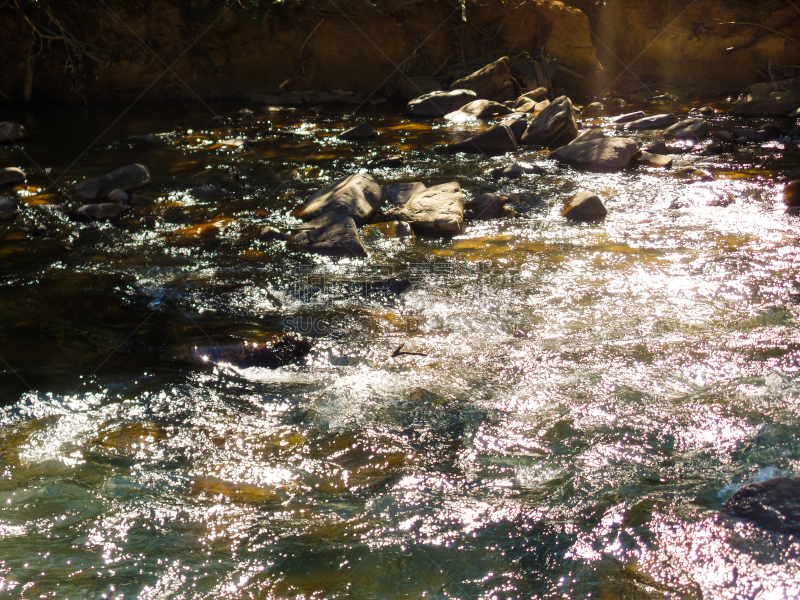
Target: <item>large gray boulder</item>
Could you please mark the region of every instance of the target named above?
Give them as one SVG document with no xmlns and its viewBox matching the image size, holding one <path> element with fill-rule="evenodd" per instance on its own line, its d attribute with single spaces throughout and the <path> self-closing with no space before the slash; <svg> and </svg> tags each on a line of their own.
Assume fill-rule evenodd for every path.
<svg viewBox="0 0 800 600">
<path fill-rule="evenodd" d="M 773 478 L 765 481 L 744 486 L 732 495 L 724 504 L 723 511 L 727 514 L 754 522 L 766 529 L 788 534 L 800 535 L 800 478 Z"/>
<path fill-rule="evenodd" d="M 436 151 L 442 153 L 482 153 L 488 155 L 498 155 L 516 150 L 518 146 L 512 128 L 508 125 L 502 123 L 493 126 L 486 130 L 466 140 L 443 147 L 438 147 Z"/>
<path fill-rule="evenodd" d="M 21 140 L 27 137 L 27 132 L 24 126 L 20 124 L 11 122 L 0 122 L 0 143 L 7 142 L 13 142 Z"/>
<path fill-rule="evenodd" d="M 619 170 L 626 167 L 639 151 L 636 141 L 630 138 L 601 138 L 564 146 L 551 153 L 551 157 L 585 170 L 599 172 L 606 172 Z"/>
<path fill-rule="evenodd" d="M 672 125 L 676 122 L 676 118 L 674 114 L 670 113 L 665 113 L 642 118 L 625 124 L 623 129 L 630 131 L 636 131 L 658 129 L 663 129 Z"/>
<path fill-rule="evenodd" d="M 415 232 L 423 235 L 451 237 L 464 232 L 464 198 L 460 186 L 457 182 L 451 182 L 430 187 L 412 196 L 406 204 L 387 211 L 387 217 L 410 223 Z"/>
<path fill-rule="evenodd" d="M 465 89 L 474 91 L 478 98 L 496 100 L 513 100 L 513 83 L 511 76 L 508 57 L 502 57 L 496 61 L 465 77 L 456 81 L 450 86 L 451 90 Z"/>
<path fill-rule="evenodd" d="M 383 201 L 383 192 L 381 187 L 371 176 L 362 174 L 354 174 L 336 181 L 316 191 L 302 204 L 292 211 L 291 215 L 305 221 L 309 221 L 329 212 L 341 213 L 351 216 L 358 226 L 362 225 L 372 217 L 380 207 Z"/>
<path fill-rule="evenodd" d="M 577 137 L 578 133 L 576 117 L 573 105 L 570 99 L 564 95 L 553 101 L 532 120 L 521 139 L 522 143 L 530 145 L 541 145 L 551 147 L 558 147 L 567 143 Z"/>
<path fill-rule="evenodd" d="M 500 103 L 489 100 L 481 99 L 470 102 L 455 111 L 447 114 L 445 118 L 449 120 L 463 120 L 472 118 L 477 119 L 487 120 L 499 115 L 506 115 L 512 113 L 512 109 Z"/>
<path fill-rule="evenodd" d="M 676 123 L 664 131 L 664 139 L 693 139 L 698 140 L 704 138 L 708 135 L 708 129 L 703 119 L 697 118 L 684 120 Z"/>
<path fill-rule="evenodd" d="M 477 95 L 473 91 L 464 89 L 458 89 L 448 92 L 442 91 L 434 92 L 420 96 L 408 102 L 407 107 L 409 114 L 415 117 L 440 117 L 457 110 L 468 103 L 477 99 Z"/>
<path fill-rule="evenodd" d="M 149 184 L 152 180 L 146 167 L 140 164 L 132 164 L 115 170 L 103 176 L 85 180 L 75 185 L 75 189 L 81 199 L 91 201 L 107 197 L 110 192 L 117 189 L 128 191 Z"/>
<path fill-rule="evenodd" d="M 297 232 L 289 236 L 286 246 L 292 249 L 306 251 L 328 256 L 341 257 L 366 257 L 367 253 L 359 236 L 356 224 L 351 215 L 337 212 L 329 212 L 312 220 L 302 227 L 298 228 Z"/>
</svg>

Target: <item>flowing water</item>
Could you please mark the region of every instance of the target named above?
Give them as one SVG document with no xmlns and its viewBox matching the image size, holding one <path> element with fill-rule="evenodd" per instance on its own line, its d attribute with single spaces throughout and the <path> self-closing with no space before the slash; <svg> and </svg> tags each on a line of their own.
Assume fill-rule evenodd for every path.
<svg viewBox="0 0 800 600">
<path fill-rule="evenodd" d="M 800 542 L 720 515 L 723 501 L 742 484 L 781 475 L 800 475 L 800 282 L 800 216 L 786 212 L 779 197 L 785 181 L 800 178 L 800 151 L 788 140 L 740 147 L 733 155 L 678 154 L 672 170 L 639 167 L 617 174 L 588 174 L 557 166 L 544 152 L 528 149 L 500 157 L 436 155 L 431 146 L 463 137 L 481 125 L 408 120 L 399 106 L 282 113 L 218 124 L 203 105 L 139 105 L 119 118 L 123 106 L 8 109 L 4 118 L 24 122 L 32 135 L 19 146 L 0 146 L 1 165 L 25 168 L 29 186 L 10 193 L 22 209 L 16 219 L 0 222 L 0 397 L 7 405 L 0 420 L 0 596 L 15 598 L 263 599 L 408 598 L 794 598 L 800 594 Z M 512 218 L 469 223 L 465 234 L 452 240 L 393 238 L 374 232 L 364 236 L 369 259 L 336 260 L 292 252 L 254 236 L 263 224 L 286 229 L 298 223 L 287 214 L 314 190 L 349 172 L 371 172 L 378 181 L 460 182 L 468 198 L 490 190 L 511 198 Z M 154 182 L 131 199 L 132 210 L 115 224 L 79 225 L 65 216 L 80 204 L 68 198 L 71 183 L 135 162 L 149 166 Z M 190 364 L 179 359 L 188 347 L 271 341 L 290 329 L 315 340 L 307 360 L 274 370 Z M 600 193 L 610 213 L 601 224 L 571 224 L 560 216 L 561 201 L 582 188 Z M 497 182 L 487 170 L 519 161 L 542 166 L 547 174 Z M 336 140 L 336 134 L 364 120 L 372 122 L 380 137 L 362 144 Z M 674 173 L 685 165 L 708 170 L 715 180 L 687 183 Z M 402 168 L 372 168 L 374 161 L 394 153 L 406 157 Z M 408 279 L 412 287 L 398 294 L 381 285 L 389 278 Z M 711 129 L 734 127 L 720 104 Z M 586 121 L 616 135 L 608 116 Z M 239 106 L 214 106 L 214 111 L 235 116 Z M 239 137 L 255 142 L 247 147 L 221 143 Z M 391 355 L 398 345 L 422 355 Z M 695 106 L 674 107 L 680 117 Z"/>
</svg>

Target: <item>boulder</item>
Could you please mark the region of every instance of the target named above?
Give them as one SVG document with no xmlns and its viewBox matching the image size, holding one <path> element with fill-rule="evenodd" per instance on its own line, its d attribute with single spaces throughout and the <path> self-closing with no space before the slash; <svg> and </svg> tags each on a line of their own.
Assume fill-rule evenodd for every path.
<svg viewBox="0 0 800 600">
<path fill-rule="evenodd" d="M 414 195 L 426 189 L 426 186 L 420 182 L 393 183 L 384 188 L 384 195 L 387 203 L 393 205 L 400 205 L 404 204 Z"/>
<path fill-rule="evenodd" d="M 657 140 L 646 146 L 645 150 L 652 154 L 669 154 L 669 148 L 663 140 Z"/>
<path fill-rule="evenodd" d="M 636 131 L 656 129 L 663 129 L 676 123 L 676 118 L 674 114 L 670 113 L 665 113 L 641 118 L 631 122 L 626 123 L 623 128 L 628 131 Z"/>
<path fill-rule="evenodd" d="M 353 141 L 372 139 L 376 137 L 376 133 L 368 123 L 362 123 L 340 134 L 338 138 L 342 140 Z"/>
<path fill-rule="evenodd" d="M 400 95 L 407 101 L 426 94 L 443 90 L 442 86 L 435 78 L 428 76 L 412 76 L 403 78 L 400 83 L 399 88 Z"/>
<path fill-rule="evenodd" d="M 390 218 L 409 222 L 416 233 L 434 236 L 450 236 L 458 235 L 464 231 L 464 200 L 460 185 L 456 182 L 451 182 L 430 187 L 412 196 L 405 205 L 391 209 L 386 213 Z"/>
<path fill-rule="evenodd" d="M 17 211 L 17 207 L 15 203 L 8 198 L 0 196 L 0 219 L 7 219 L 12 217 L 16 215 Z"/>
<path fill-rule="evenodd" d="M 335 212 L 327 212 L 299 228 L 297 233 L 292 234 L 288 238 L 287 246 L 292 249 L 306 251 L 327 256 L 342 257 L 367 257 L 366 252 L 359 236 L 355 221 L 350 214 Z"/>
<path fill-rule="evenodd" d="M 372 243 L 384 239 L 397 239 L 409 237 L 414 237 L 413 229 L 409 223 L 402 221 L 389 221 L 381 223 L 371 224 L 364 227 L 361 233 L 362 239 L 368 243 Z"/>
<path fill-rule="evenodd" d="M 427 94 L 418 97 L 408 102 L 407 106 L 407 110 L 409 114 L 415 117 L 438 117 L 443 116 L 460 108 L 473 100 L 477 99 L 477 95 L 471 90 L 459 89 L 448 92 L 440 91 Z"/>
<path fill-rule="evenodd" d="M 447 114 L 445 118 L 449 120 L 463 120 L 471 118 L 478 119 L 489 119 L 499 115 L 506 115 L 513 112 L 510 108 L 497 102 L 483 99 L 479 99 L 466 104 L 456 111 Z"/>
<path fill-rule="evenodd" d="M 520 103 L 516 103 L 514 106 L 514 111 L 518 113 L 527 113 L 534 112 L 538 104 L 532 100 L 528 99 L 524 99 L 524 102 Z"/>
<path fill-rule="evenodd" d="M 638 158 L 638 163 L 653 167 L 668 168 L 672 166 L 673 161 L 672 157 L 660 154 L 653 154 L 643 150 Z"/>
<path fill-rule="evenodd" d="M 646 114 L 641 111 L 624 114 L 614 119 L 614 123 L 619 124 L 629 123 L 640 120 L 646 118 Z"/>
<path fill-rule="evenodd" d="M 120 204 L 127 204 L 129 199 L 128 194 L 124 191 L 120 189 L 116 189 L 111 191 L 108 195 L 108 200 L 113 203 Z"/>
<path fill-rule="evenodd" d="M 527 128 L 528 124 L 527 120 L 519 118 L 521 119 L 512 119 L 504 121 L 503 122 L 504 125 L 508 126 L 514 136 L 515 140 L 519 144 L 522 137 Z"/>
<path fill-rule="evenodd" d="M 600 139 L 606 137 L 602 129 L 600 128 L 590 128 L 585 130 L 576 138 L 568 144 L 574 144 L 596 139 Z"/>
<path fill-rule="evenodd" d="M 530 91 L 523 94 L 518 97 L 515 103 L 516 106 L 520 105 L 524 99 L 533 101 L 537 103 L 547 99 L 548 93 L 547 88 L 543 87 L 538 88 Z"/>
<path fill-rule="evenodd" d="M 383 190 L 370 175 L 354 174 L 336 181 L 316 191 L 302 204 L 292 211 L 290 215 L 305 221 L 309 221 L 329 212 L 335 212 L 351 216 L 359 226 L 367 222 L 380 207 L 383 201 Z"/>
<path fill-rule="evenodd" d="M 514 164 L 509 166 L 495 169 L 489 172 L 494 179 L 506 178 L 511 179 L 517 179 L 526 174 L 544 174 L 547 172 L 541 167 L 522 164 Z"/>
<path fill-rule="evenodd" d="M 784 116 L 794 111 L 800 107 L 800 100 L 794 95 L 775 95 L 767 97 L 755 97 L 752 95 L 748 95 L 735 103 L 729 111 L 732 116 L 749 117 L 777 117 Z"/>
<path fill-rule="evenodd" d="M 501 123 L 493 126 L 486 130 L 464 141 L 442 147 L 437 147 L 436 151 L 440 153 L 482 153 L 488 155 L 497 155 L 513 151 L 517 149 L 517 142 L 513 131 L 509 125 Z"/>
<path fill-rule="evenodd" d="M 592 102 L 583 109 L 583 114 L 587 115 L 595 115 L 600 113 L 604 111 L 605 107 L 603 103 L 599 102 Z"/>
<path fill-rule="evenodd" d="M 0 122 L 0 143 L 7 142 L 13 142 L 21 140 L 27 137 L 27 132 L 24 126 L 20 124 L 11 122 Z"/>
<path fill-rule="evenodd" d="M 765 481 L 744 486 L 737 491 L 724 503 L 723 512 L 729 515 L 752 521 L 766 529 L 787 534 L 800 535 L 800 478 L 773 478 Z"/>
<path fill-rule="evenodd" d="M 288 235 L 281 231 L 273 227 L 269 226 L 265 226 L 260 229 L 256 236 L 259 240 L 264 242 L 279 241 L 285 241 L 288 239 Z"/>
<path fill-rule="evenodd" d="M 578 135 L 575 113 L 571 100 L 564 95 L 552 101 L 550 105 L 540 112 L 528 126 L 521 139 L 522 143 L 530 145 L 557 146 L 566 144 Z"/>
<path fill-rule="evenodd" d="M 513 83 L 511 76 L 508 57 L 503 57 L 475 72 L 454 82 L 450 87 L 451 90 L 465 89 L 474 91 L 479 99 L 507 100 L 513 99 Z"/>
<path fill-rule="evenodd" d="M 561 214 L 569 220 L 587 222 L 601 220 L 607 215 L 607 210 L 601 200 L 597 195 L 587 191 L 582 191 L 569 198 L 561 210 Z"/>
<path fill-rule="evenodd" d="M 17 185 L 25 182 L 26 178 L 25 174 L 21 169 L 13 167 L 0 168 L 0 186 L 9 185 Z"/>
<path fill-rule="evenodd" d="M 117 189 L 126 191 L 143 186 L 151 182 L 150 175 L 146 167 L 140 164 L 133 164 L 115 170 L 103 176 L 85 180 L 75 185 L 75 189 L 81 199 L 86 200 L 95 200 L 107 197 L 110 192 Z"/>
<path fill-rule="evenodd" d="M 693 139 L 698 140 L 708 136 L 708 129 L 703 119 L 688 119 L 676 123 L 664 131 L 664 135 L 665 139 Z"/>
<path fill-rule="evenodd" d="M 800 180 L 796 180 L 786 185 L 783 194 L 784 203 L 790 207 L 800 207 Z"/>
<path fill-rule="evenodd" d="M 98 203 L 96 204 L 88 204 L 81 207 L 70 215 L 73 220 L 85 222 L 94 222 L 114 220 L 131 209 L 126 205 L 110 203 Z"/>
<path fill-rule="evenodd" d="M 564 146 L 551 153 L 551 157 L 585 170 L 600 172 L 614 171 L 626 167 L 639 150 L 636 141 L 630 138 L 617 138 L 602 138 Z"/>
<path fill-rule="evenodd" d="M 485 193 L 466 203 L 464 207 L 468 210 L 468 216 L 470 219 L 485 220 L 498 218 L 506 215 L 509 211 L 505 206 L 509 199 L 504 197 L 489 193 Z"/>
</svg>

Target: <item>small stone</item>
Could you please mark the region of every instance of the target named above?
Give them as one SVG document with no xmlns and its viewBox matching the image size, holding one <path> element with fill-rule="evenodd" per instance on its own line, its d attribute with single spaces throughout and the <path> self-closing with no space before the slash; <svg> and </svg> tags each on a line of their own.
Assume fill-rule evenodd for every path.
<svg viewBox="0 0 800 600">
<path fill-rule="evenodd" d="M 396 168 L 404 166 L 405 162 L 403 156 L 399 155 L 393 155 L 377 161 L 374 165 L 377 168 Z"/>
<path fill-rule="evenodd" d="M 465 207 L 469 212 L 469 219 L 485 220 L 497 218 L 503 216 L 507 213 L 506 204 L 509 200 L 504 197 L 489 193 L 485 193 L 466 203 Z"/>
<path fill-rule="evenodd" d="M 260 240 L 266 242 L 277 241 L 285 241 L 288 239 L 288 235 L 284 233 L 277 229 L 270 226 L 264 226 L 259 232 L 256 237 Z"/>
<path fill-rule="evenodd" d="M 342 133 L 338 136 L 340 140 L 355 141 L 371 139 L 376 137 L 376 133 L 368 123 L 362 123 Z"/>
<path fill-rule="evenodd" d="M 110 203 L 86 204 L 71 214 L 71 218 L 76 221 L 93 222 L 113 220 L 119 217 L 126 212 L 130 210 L 129 206 Z"/>
<path fill-rule="evenodd" d="M 614 119 L 614 123 L 621 124 L 628 123 L 642 119 L 646 117 L 645 113 L 641 111 L 624 114 Z"/>
<path fill-rule="evenodd" d="M 113 203 L 118 204 L 127 204 L 129 199 L 128 194 L 123 190 L 119 189 L 115 189 L 108 194 L 108 200 Z"/>
<path fill-rule="evenodd" d="M 17 185 L 25 182 L 26 178 L 25 174 L 21 169 L 13 167 L 8 167 L 0 169 L 0 186 L 9 185 Z"/>
<path fill-rule="evenodd" d="M 581 191 L 570 198 L 562 209 L 561 214 L 569 220 L 586 222 L 602 220 L 607 216 L 607 209 L 597 195 L 587 191 Z"/>
<path fill-rule="evenodd" d="M 545 174 L 546 172 L 544 168 L 534 165 L 518 164 L 514 164 L 509 166 L 494 169 L 489 172 L 494 179 L 508 178 L 509 179 L 519 179 L 522 175 L 529 174 Z"/>
<path fill-rule="evenodd" d="M 649 152 L 643 151 L 638 158 L 639 162 L 648 166 L 669 169 L 673 163 L 673 158 L 669 156 L 658 154 L 653 154 Z"/>
<path fill-rule="evenodd" d="M 800 180 L 799 180 L 788 183 L 784 189 L 783 196 L 785 204 L 790 207 L 800 207 Z"/>
</svg>

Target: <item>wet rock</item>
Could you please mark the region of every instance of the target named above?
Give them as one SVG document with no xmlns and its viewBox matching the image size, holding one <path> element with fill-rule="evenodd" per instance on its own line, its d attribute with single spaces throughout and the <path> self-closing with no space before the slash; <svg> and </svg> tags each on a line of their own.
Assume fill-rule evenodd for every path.
<svg viewBox="0 0 800 600">
<path fill-rule="evenodd" d="M 399 87 L 400 95 L 407 101 L 432 92 L 442 91 L 443 89 L 439 81 L 432 77 L 426 76 L 414 76 L 410 77 L 404 77 L 401 81 Z"/>
<path fill-rule="evenodd" d="M 128 194 L 124 190 L 116 189 L 111 191 L 108 195 L 108 199 L 111 203 L 120 204 L 127 204 L 129 199 Z"/>
<path fill-rule="evenodd" d="M 606 137 L 602 129 L 600 128 L 590 128 L 585 130 L 576 138 L 568 144 L 574 144 L 596 139 L 600 139 Z"/>
<path fill-rule="evenodd" d="M 293 107 L 287 107 L 270 105 L 264 107 L 263 110 L 266 113 L 288 113 L 297 111 L 297 109 Z"/>
<path fill-rule="evenodd" d="M 510 120 L 503 121 L 503 124 L 509 127 L 517 143 L 519 144 L 523 135 L 527 128 L 528 124 L 527 120 L 523 119 L 512 119 Z"/>
<path fill-rule="evenodd" d="M 7 219 L 12 217 L 16 215 L 17 211 L 17 207 L 15 203 L 8 198 L 0 196 L 0 219 Z"/>
<path fill-rule="evenodd" d="M 790 207 L 800 207 L 800 180 L 794 181 L 786 185 L 783 195 L 784 203 Z"/>
<path fill-rule="evenodd" d="M 672 157 L 660 154 L 653 154 L 644 150 L 638 158 L 638 162 L 647 166 L 670 169 L 674 161 Z"/>
<path fill-rule="evenodd" d="M 471 90 L 460 89 L 447 92 L 434 92 L 420 96 L 410 101 L 407 105 L 407 110 L 413 117 L 438 117 L 443 116 L 460 108 L 466 104 L 477 99 L 477 95 Z"/>
<path fill-rule="evenodd" d="M 509 200 L 504 197 L 489 193 L 485 193 L 466 203 L 464 207 L 468 212 L 468 219 L 485 220 L 498 218 L 504 216 L 510 212 L 505 206 Z"/>
<path fill-rule="evenodd" d="M 354 141 L 371 139 L 376 137 L 376 133 L 372 127 L 367 123 L 362 123 L 340 134 L 338 138 L 342 140 Z"/>
<path fill-rule="evenodd" d="M 608 172 L 622 169 L 628 165 L 639 150 L 636 141 L 630 138 L 602 138 L 564 146 L 551 153 L 551 157 L 585 170 L 600 172 Z"/>
<path fill-rule="evenodd" d="M 713 116 L 716 114 L 714 109 L 710 106 L 704 106 L 697 110 L 696 112 L 701 115 L 707 117 Z"/>
<path fill-rule="evenodd" d="M 562 216 L 572 221 L 588 222 L 601 220 L 605 218 L 607 214 L 607 209 L 597 195 L 587 191 L 581 191 L 568 199 L 561 211 Z"/>
<path fill-rule="evenodd" d="M 665 139 L 693 139 L 698 140 L 704 138 L 708 135 L 708 130 L 704 119 L 687 119 L 674 124 L 664 131 L 664 135 Z"/>
<path fill-rule="evenodd" d="M 151 146 L 157 144 L 161 141 L 161 137 L 155 134 L 144 134 L 131 136 L 128 138 L 128 141 L 135 143 L 139 145 L 147 146 Z"/>
<path fill-rule="evenodd" d="M 83 200 L 95 200 L 106 197 L 112 191 L 116 189 L 127 191 L 149 184 L 151 180 L 150 175 L 146 167 L 140 164 L 135 164 L 120 168 L 100 177 L 85 180 L 75 185 L 75 190 Z"/>
<path fill-rule="evenodd" d="M 270 226 L 265 226 L 261 228 L 256 237 L 261 241 L 265 242 L 278 241 L 285 241 L 289 238 L 287 234 L 277 229 Z"/>
<path fill-rule="evenodd" d="M 693 167 L 684 167 L 677 170 L 673 173 L 674 176 L 679 178 L 684 183 L 710 182 L 715 180 L 709 172 Z"/>
<path fill-rule="evenodd" d="M 238 116 L 243 119 L 250 118 L 254 117 L 254 111 L 250 109 L 246 108 L 242 109 L 238 111 Z"/>
<path fill-rule="evenodd" d="M 541 102 L 547 99 L 548 93 L 548 89 L 544 87 L 540 87 L 523 94 L 517 98 L 515 105 L 519 105 L 523 99 L 528 99 L 533 101 L 537 103 Z"/>
<path fill-rule="evenodd" d="M 402 167 L 405 163 L 403 156 L 399 155 L 393 155 L 380 160 L 375 163 L 373 167 L 380 168 L 395 168 Z"/>
<path fill-rule="evenodd" d="M 514 112 L 522 114 L 525 113 L 535 112 L 537 105 L 537 103 L 529 99 L 525 99 L 521 104 L 515 104 L 514 108 Z"/>
<path fill-rule="evenodd" d="M 674 114 L 670 113 L 665 113 L 642 118 L 625 124 L 623 129 L 629 131 L 637 131 L 657 129 L 662 129 L 675 124 L 676 118 Z"/>
<path fill-rule="evenodd" d="M 474 91 L 477 97 L 482 99 L 501 100 L 513 99 L 513 84 L 509 67 L 509 57 L 502 57 L 496 61 L 469 75 L 456 81 L 450 87 L 451 91 L 465 89 Z"/>
<path fill-rule="evenodd" d="M 366 257 L 367 253 L 359 236 L 355 222 L 351 215 L 343 213 L 328 212 L 312 220 L 288 237 L 287 246 L 292 249 L 311 252 L 327 256 L 340 257 Z"/>
<path fill-rule="evenodd" d="M 215 115 L 211 120 L 211 123 L 215 125 L 229 125 L 233 123 L 233 119 L 231 117 L 227 117 L 219 115 Z"/>
<path fill-rule="evenodd" d="M 393 183 L 384 188 L 384 194 L 387 203 L 393 205 L 400 205 L 404 204 L 414 195 L 426 189 L 426 186 L 420 182 Z"/>
<path fill-rule="evenodd" d="M 179 358 L 199 365 L 229 365 L 239 368 L 248 368 L 257 367 L 275 369 L 295 362 L 308 355 L 312 348 L 312 344 L 304 338 L 290 334 L 271 344 L 262 344 L 247 342 L 231 345 L 210 347 L 196 346 L 186 349 L 180 354 Z"/>
<path fill-rule="evenodd" d="M 715 139 L 719 140 L 723 142 L 732 142 L 734 139 L 734 135 L 730 132 L 723 130 L 719 130 L 711 133 L 711 137 Z"/>
<path fill-rule="evenodd" d="M 661 140 L 657 140 L 648 145 L 645 149 L 648 152 L 652 154 L 669 154 L 669 149 L 666 143 Z"/>
<path fill-rule="evenodd" d="M 0 186 L 11 185 L 17 185 L 25 182 L 26 178 L 25 174 L 21 169 L 13 167 L 0 168 Z"/>
<path fill-rule="evenodd" d="M 741 143 L 754 142 L 759 142 L 763 141 L 767 138 L 762 132 L 749 128 L 735 128 L 733 134 L 736 141 Z"/>
<path fill-rule="evenodd" d="M 527 128 L 522 137 L 522 143 L 530 145 L 541 145 L 551 147 L 555 147 L 566 144 L 578 135 L 577 125 L 575 113 L 571 100 L 564 95 L 552 101 L 550 105 L 537 115 Z"/>
<path fill-rule="evenodd" d="M 370 175 L 354 174 L 334 182 L 313 193 L 304 203 L 293 210 L 291 215 L 305 221 L 309 221 L 329 212 L 335 212 L 350 215 L 359 226 L 365 223 L 379 208 L 383 201 L 383 190 Z"/>
<path fill-rule="evenodd" d="M 640 110 L 636 112 L 624 114 L 614 119 L 614 123 L 619 124 L 623 124 L 632 122 L 640 120 L 646 118 L 646 114 Z"/>
<path fill-rule="evenodd" d="M 792 119 L 796 119 L 800 118 L 800 108 L 799 108 L 787 114 L 787 117 Z"/>
<path fill-rule="evenodd" d="M 743 117 L 775 117 L 784 116 L 792 112 L 800 107 L 800 99 L 794 94 L 778 94 L 767 97 L 754 97 L 754 95 L 748 95 L 736 102 L 729 111 L 731 115 Z"/>
<path fill-rule="evenodd" d="M 409 223 L 395 220 L 374 224 L 370 224 L 364 227 L 361 233 L 362 239 L 368 243 L 375 242 L 381 239 L 398 239 L 410 237 L 414 237 L 413 229 Z"/>
<path fill-rule="evenodd" d="M 489 172 L 494 179 L 506 178 L 511 179 L 519 179 L 522 175 L 529 174 L 544 174 L 547 172 L 541 167 L 522 164 L 514 164 L 509 166 L 495 169 Z"/>
<path fill-rule="evenodd" d="M 752 521 L 766 529 L 787 534 L 800 535 L 800 478 L 776 478 L 744 486 L 736 492 L 724 503 L 723 512 L 729 515 Z"/>
<path fill-rule="evenodd" d="M 126 212 L 130 210 L 129 206 L 118 204 L 106 203 L 84 205 L 70 215 L 73 220 L 85 222 L 94 222 L 114 220 Z"/>
<path fill-rule="evenodd" d="M 616 106 L 623 106 L 627 105 L 627 103 L 625 99 L 618 97 L 614 98 L 612 98 L 609 102 L 611 105 Z"/>
<path fill-rule="evenodd" d="M 594 115 L 604 112 L 605 108 L 604 104 L 600 102 L 592 102 L 584 108 L 583 114 L 587 115 Z"/>
<path fill-rule="evenodd" d="M 387 215 L 393 219 L 409 222 L 416 233 L 425 235 L 450 237 L 464 232 L 464 200 L 460 185 L 456 182 L 451 182 L 430 187 L 413 195 L 406 204 L 387 211 Z"/>
<path fill-rule="evenodd" d="M 445 118 L 449 120 L 463 120 L 468 118 L 472 118 L 485 120 L 500 115 L 506 115 L 512 112 L 510 108 L 497 102 L 483 99 L 479 99 L 466 104 L 456 111 L 447 114 Z"/>
<path fill-rule="evenodd" d="M 45 225 L 41 224 L 34 229 L 32 233 L 34 236 L 41 237 L 47 235 L 48 231 Z"/>
<path fill-rule="evenodd" d="M 27 137 L 27 130 L 23 125 L 11 122 L 0 122 L 0 143 L 9 142 L 13 142 L 21 140 Z"/>
<path fill-rule="evenodd" d="M 516 150 L 518 146 L 513 131 L 510 126 L 501 123 L 493 126 L 486 130 L 464 141 L 449 145 L 444 147 L 440 146 L 435 149 L 439 153 L 481 153 L 492 156 L 510 152 Z"/>
</svg>

